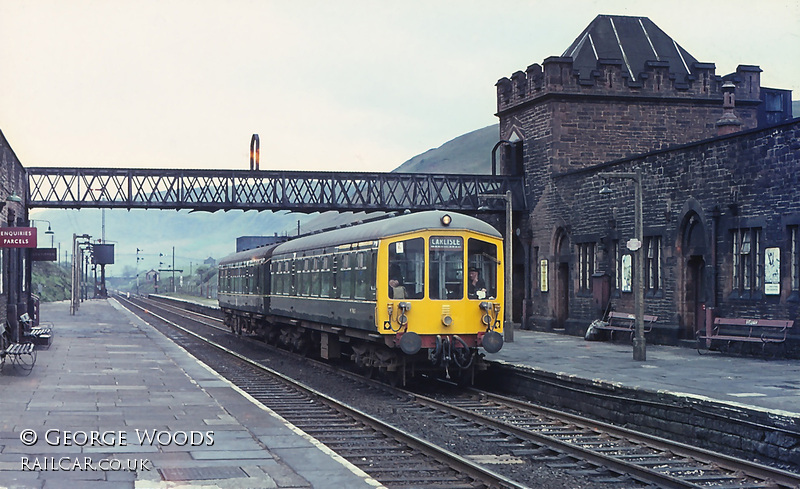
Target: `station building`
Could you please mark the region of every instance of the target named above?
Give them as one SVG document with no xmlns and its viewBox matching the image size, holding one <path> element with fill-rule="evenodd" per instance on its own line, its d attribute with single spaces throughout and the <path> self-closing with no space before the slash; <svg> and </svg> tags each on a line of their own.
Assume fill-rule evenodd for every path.
<svg viewBox="0 0 800 489">
<path fill-rule="evenodd" d="M 607 174 L 642 172 L 642 198 L 645 314 L 659 316 L 646 341 L 671 345 L 688 342 L 715 317 L 798 319 L 800 296 L 800 120 L 791 118 L 791 91 L 761 87 L 759 66 L 740 65 L 734 73 L 718 76 L 713 63 L 698 61 L 647 18 L 599 15 L 560 56 L 549 58 L 497 81 L 497 107 L 503 151 L 498 172 L 525 176 L 528 212 L 515 214 L 514 263 L 515 316 L 525 329 L 560 330 L 580 336 L 609 310 L 634 313 L 635 258 L 626 245 L 634 235 L 635 181 Z"/>
<path fill-rule="evenodd" d="M 18 342 L 22 335 L 19 316 L 28 311 L 31 306 L 31 294 L 29 289 L 31 268 L 27 265 L 28 254 L 26 249 L 18 247 L 12 243 L 6 244 L 0 243 L 0 330 L 5 329 L 5 337 L 12 342 Z M 27 173 L 0 130 L 0 229 L 26 227 L 28 223 L 27 198 Z"/>
<path fill-rule="evenodd" d="M 634 234 L 634 184 L 625 179 L 601 178 L 604 173 L 642 171 L 645 273 L 645 313 L 659 317 L 647 342 L 670 344 L 689 342 L 715 317 L 800 319 L 800 119 L 791 119 L 791 91 L 761 86 L 760 67 L 741 64 L 733 74 L 717 75 L 714 63 L 700 62 L 647 18 L 599 15 L 561 55 L 547 58 L 497 81 L 497 115 L 500 121 L 500 173 L 525 176 L 528 212 L 514 212 L 514 319 L 526 329 L 553 330 L 579 335 L 609 310 L 634 312 L 634 253 L 625 245 Z M 12 342 L 21 338 L 19 314 L 31 310 L 30 269 L 24 248 L 0 248 L 0 320 L 7 324 Z M 0 227 L 20 227 L 28 224 L 26 171 L 0 132 Z M 800 327 L 795 325 L 794 352 L 800 355 Z M 613 190 L 612 196 L 599 193 L 606 184 Z"/>
</svg>

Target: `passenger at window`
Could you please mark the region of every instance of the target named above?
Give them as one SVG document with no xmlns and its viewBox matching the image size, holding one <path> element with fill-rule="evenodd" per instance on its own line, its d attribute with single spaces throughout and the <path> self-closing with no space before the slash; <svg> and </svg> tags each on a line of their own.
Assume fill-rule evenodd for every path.
<svg viewBox="0 0 800 489">
<path fill-rule="evenodd" d="M 470 267 L 469 271 L 468 286 L 468 297 L 473 298 L 482 299 L 486 298 L 486 285 L 484 281 L 480 276 L 480 270 L 476 267 Z"/>
<path fill-rule="evenodd" d="M 402 273 L 399 266 L 395 264 L 390 267 L 388 284 L 389 286 L 388 292 L 389 294 L 389 298 L 396 299 L 405 299 L 405 289 L 403 281 Z"/>
</svg>

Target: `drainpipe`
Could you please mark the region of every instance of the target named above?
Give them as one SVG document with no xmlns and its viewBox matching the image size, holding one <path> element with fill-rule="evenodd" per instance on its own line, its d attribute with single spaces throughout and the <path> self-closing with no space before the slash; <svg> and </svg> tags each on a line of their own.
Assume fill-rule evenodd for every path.
<svg viewBox="0 0 800 489">
<path fill-rule="evenodd" d="M 711 254 L 710 281 L 711 281 L 710 288 L 711 298 L 706 308 L 706 319 L 705 317 L 706 334 L 710 336 L 714 317 L 714 313 L 717 303 L 717 231 L 718 223 L 721 213 L 717 205 L 711 212 Z"/>
</svg>

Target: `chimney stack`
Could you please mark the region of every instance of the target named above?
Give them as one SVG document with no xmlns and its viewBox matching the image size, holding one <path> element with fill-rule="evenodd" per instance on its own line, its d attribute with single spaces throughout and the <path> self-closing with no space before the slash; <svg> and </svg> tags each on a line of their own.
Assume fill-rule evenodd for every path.
<svg viewBox="0 0 800 489">
<path fill-rule="evenodd" d="M 729 81 L 725 81 L 722 86 L 723 94 L 723 116 L 716 122 L 717 132 L 717 136 L 722 136 L 738 132 L 740 127 L 743 123 L 735 114 L 735 86 L 733 82 Z"/>
</svg>

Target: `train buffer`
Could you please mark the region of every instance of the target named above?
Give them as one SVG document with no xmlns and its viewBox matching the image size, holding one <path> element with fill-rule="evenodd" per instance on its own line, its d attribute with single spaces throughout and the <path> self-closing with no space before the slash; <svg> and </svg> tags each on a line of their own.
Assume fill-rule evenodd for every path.
<svg viewBox="0 0 800 489">
<path fill-rule="evenodd" d="M 599 331 L 609 331 L 609 339 L 613 339 L 614 332 L 620 332 L 629 333 L 631 340 L 635 333 L 636 316 L 631 313 L 611 311 L 608 315 L 607 321 L 597 320 L 592 322 L 586 335 L 586 339 L 594 339 L 589 336 L 596 336 Z M 644 323 L 644 328 L 643 332 L 647 333 L 651 331 L 653 323 L 658 320 L 658 316 L 648 315 L 643 315 Z"/>
</svg>

